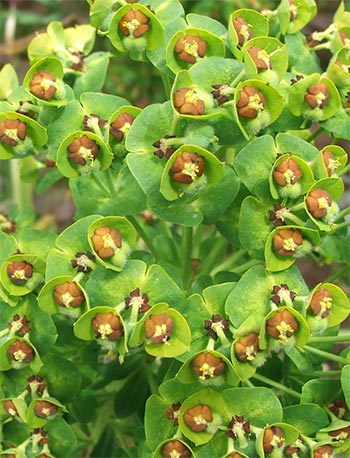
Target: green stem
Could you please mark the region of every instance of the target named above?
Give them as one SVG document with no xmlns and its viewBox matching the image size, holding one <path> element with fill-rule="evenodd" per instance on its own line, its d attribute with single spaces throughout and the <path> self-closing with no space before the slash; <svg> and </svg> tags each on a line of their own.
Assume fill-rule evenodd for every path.
<svg viewBox="0 0 350 458">
<path fill-rule="evenodd" d="M 309 342 L 312 343 L 320 342 L 324 343 L 329 342 L 350 342 L 350 334 L 339 334 L 341 335 L 331 336 L 314 336 L 310 338 Z"/>
<path fill-rule="evenodd" d="M 291 213 L 287 212 L 284 217 L 286 220 L 290 220 L 293 223 L 301 227 L 303 227 L 307 224 L 305 222 L 295 215 Z"/>
<path fill-rule="evenodd" d="M 233 269 L 236 265 L 238 260 L 242 258 L 246 253 L 246 250 L 242 249 L 238 250 L 233 254 L 228 257 L 221 263 L 211 271 L 211 274 L 214 275 L 218 272 L 220 271 L 229 270 Z"/>
<path fill-rule="evenodd" d="M 343 218 L 344 217 L 350 213 L 350 206 L 346 208 L 339 212 L 336 218 L 336 221 Z"/>
<path fill-rule="evenodd" d="M 180 252 L 182 280 L 185 288 L 186 289 L 189 283 L 189 281 L 191 270 L 192 245 L 193 232 L 193 228 L 188 226 L 182 226 L 182 234 Z"/>
<path fill-rule="evenodd" d="M 340 229 L 341 228 L 346 227 L 350 225 L 350 220 L 346 220 L 348 221 L 345 221 L 342 223 L 336 225 L 336 230 Z"/>
<path fill-rule="evenodd" d="M 177 125 L 180 118 L 178 114 L 175 111 L 173 114 L 173 117 L 170 129 L 169 135 L 176 135 Z"/>
<path fill-rule="evenodd" d="M 243 273 L 247 271 L 250 268 L 258 264 L 261 264 L 261 261 L 255 260 L 251 260 L 231 270 L 232 272 L 237 273 Z"/>
<path fill-rule="evenodd" d="M 291 212 L 294 212 L 305 209 L 305 207 L 304 202 L 301 202 L 293 206 L 288 209 L 290 213 Z"/>
<path fill-rule="evenodd" d="M 33 183 L 24 183 L 20 176 L 21 159 L 11 159 L 10 164 L 11 190 L 11 195 L 13 203 L 17 206 L 19 210 L 29 207 L 32 208 L 32 195 Z"/>
<path fill-rule="evenodd" d="M 165 94 L 167 99 L 171 98 L 170 97 L 171 89 L 171 84 L 170 80 L 168 76 L 162 73 L 161 76 L 163 84 Z"/>
<path fill-rule="evenodd" d="M 303 376 L 312 377 L 312 378 L 317 377 L 327 376 L 331 377 L 338 376 L 340 375 L 342 371 L 340 370 L 333 370 L 327 371 L 329 370 L 325 371 L 321 371 L 305 372 L 303 370 L 302 374 Z M 298 381 L 301 385 L 305 384 L 297 377 L 301 377 L 299 372 L 292 372 L 290 373 L 296 376 L 295 379 L 293 376 L 293 380 Z"/>
<path fill-rule="evenodd" d="M 348 173 L 350 169 L 350 163 L 349 163 L 340 171 L 339 171 L 338 175 L 339 177 L 343 175 Z"/>
<path fill-rule="evenodd" d="M 129 221 L 133 224 L 139 235 L 143 240 L 153 255 L 157 258 L 159 258 L 159 255 L 153 243 L 151 238 L 144 229 L 143 227 L 135 217 L 131 215 L 128 215 L 128 217 Z"/>
<path fill-rule="evenodd" d="M 247 70 L 243 69 L 232 82 L 230 85 L 230 86 L 235 87 L 240 80 L 245 76 L 246 71 Z"/>
<path fill-rule="evenodd" d="M 301 349 L 318 356 L 327 360 L 330 360 L 338 363 L 344 365 L 348 364 L 347 359 L 340 356 L 336 355 L 335 355 L 331 353 L 317 349 L 317 348 L 306 345 L 304 345 Z"/>
<path fill-rule="evenodd" d="M 323 281 L 326 283 L 331 283 L 336 279 L 342 276 L 343 274 L 348 273 L 349 267 L 347 266 L 346 265 L 343 269 L 339 270 L 338 270 L 331 275 L 325 280 Z"/>
<path fill-rule="evenodd" d="M 111 172 L 111 168 L 110 168 L 106 171 L 105 175 L 109 190 L 110 194 L 113 199 L 117 199 L 117 194 L 113 181 L 112 173 Z"/>
<path fill-rule="evenodd" d="M 93 173 L 90 176 L 91 178 L 99 188 L 106 197 L 111 197 L 110 192 L 110 191 L 108 188 L 98 176 L 97 174 Z"/>
<path fill-rule="evenodd" d="M 226 248 L 228 244 L 227 240 L 222 237 L 215 243 L 215 244 L 213 248 L 203 262 L 200 269 L 200 273 L 201 275 L 208 274 L 215 268 L 217 264 L 218 258 L 222 252 Z"/>
<path fill-rule="evenodd" d="M 325 130 L 321 127 L 320 127 L 313 132 L 306 140 L 306 141 L 310 143 L 313 140 Z"/>
<path fill-rule="evenodd" d="M 271 378 L 269 378 L 257 373 L 252 376 L 252 378 L 269 385 L 282 391 L 298 399 L 300 399 L 301 395 L 296 391 L 270 379 Z"/>
</svg>

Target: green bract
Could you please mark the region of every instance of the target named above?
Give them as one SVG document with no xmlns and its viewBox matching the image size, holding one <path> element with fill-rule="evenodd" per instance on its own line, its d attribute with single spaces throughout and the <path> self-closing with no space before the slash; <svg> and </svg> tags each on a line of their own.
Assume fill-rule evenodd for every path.
<svg viewBox="0 0 350 458">
<path fill-rule="evenodd" d="M 13 9 L 13 2 L 4 2 L 0 15 L 5 34 L 0 49 L 4 64 L 0 72 L 0 383 L 0 457 L 23 458 L 131 457 L 163 458 L 345 458 L 350 450 L 350 379 L 348 271 L 349 264 L 348 143 L 350 139 L 349 82 L 350 11 L 346 2 L 339 0 L 338 7 L 310 0 L 181 1 L 177 0 L 84 0 L 67 4 L 59 11 L 58 2 L 37 0 Z"/>
</svg>

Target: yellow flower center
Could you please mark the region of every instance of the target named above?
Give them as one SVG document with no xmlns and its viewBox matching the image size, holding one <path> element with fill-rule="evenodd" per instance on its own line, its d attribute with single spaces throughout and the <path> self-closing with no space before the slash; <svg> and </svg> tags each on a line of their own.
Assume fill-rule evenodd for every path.
<svg viewBox="0 0 350 458">
<path fill-rule="evenodd" d="M 184 165 L 184 167 L 182 171 L 182 174 L 189 176 L 194 180 L 197 176 L 199 172 L 199 168 L 198 165 L 192 162 L 185 162 Z"/>
<path fill-rule="evenodd" d="M 198 101 L 199 98 L 197 93 L 193 90 L 190 90 L 186 92 L 185 97 L 185 101 L 186 103 L 190 103 L 196 105 Z"/>
<path fill-rule="evenodd" d="M 243 37 L 245 42 L 249 40 L 250 35 L 249 28 L 250 30 L 251 26 L 250 24 L 242 24 L 241 28 L 240 29 L 240 33 Z"/>
<path fill-rule="evenodd" d="M 260 50 L 257 55 L 258 59 L 261 59 L 265 63 L 268 68 L 270 68 L 271 63 L 269 55 L 266 50 Z"/>
<path fill-rule="evenodd" d="M 289 184 L 293 183 L 294 180 L 295 182 L 295 177 L 296 179 L 294 172 L 290 169 L 288 169 L 284 174 L 284 176 L 286 180 L 287 184 Z"/>
<path fill-rule="evenodd" d="M 256 355 L 256 350 L 254 346 L 253 345 L 246 348 L 246 352 L 247 360 L 250 361 L 254 360 Z"/>
<path fill-rule="evenodd" d="M 207 363 L 204 363 L 200 368 L 200 372 L 202 372 L 202 375 L 199 376 L 199 379 L 204 380 L 206 380 L 208 377 L 213 378 L 215 374 L 215 367 L 211 366 Z"/>
<path fill-rule="evenodd" d="M 290 336 L 290 335 L 288 337 L 288 334 L 293 334 L 294 333 L 294 329 L 288 324 L 283 321 L 278 325 L 277 324 L 276 328 L 279 332 L 279 339 L 285 342 L 286 341 L 287 341 Z M 275 436 L 273 437 L 277 437 L 279 436 Z"/>
<path fill-rule="evenodd" d="M 85 146 L 80 146 L 79 151 L 78 151 L 80 156 L 86 161 L 90 160 L 92 162 L 94 161 L 94 157 L 91 151 L 92 150 L 84 147 Z"/>
<path fill-rule="evenodd" d="M 199 58 L 198 53 L 198 44 L 195 40 L 191 43 L 185 41 L 184 46 L 184 51 L 188 54 L 196 58 L 197 59 Z"/>
<path fill-rule="evenodd" d="M 142 24 L 135 18 L 128 22 L 124 21 L 122 25 L 128 29 L 131 36 L 132 34 L 133 36 L 133 32 Z"/>
<path fill-rule="evenodd" d="M 196 425 L 207 425 L 207 422 L 202 415 L 198 415 L 193 417 L 193 421 L 194 421 Z"/>
<path fill-rule="evenodd" d="M 264 106 L 258 94 L 255 94 L 249 97 L 249 101 L 247 107 L 255 110 L 259 112 L 260 112 L 264 110 Z"/>
<path fill-rule="evenodd" d="M 292 237 L 288 239 L 285 239 L 283 242 L 283 249 L 287 251 L 292 251 L 292 252 L 296 251 L 297 246 Z"/>
<path fill-rule="evenodd" d="M 69 292 L 66 292 L 61 295 L 61 297 L 62 301 L 65 307 L 69 307 L 70 304 L 74 298 L 73 297 Z"/>
<path fill-rule="evenodd" d="M 108 323 L 104 323 L 106 324 L 100 324 L 98 328 L 98 332 L 100 335 L 102 340 L 103 339 L 104 339 L 111 334 L 112 334 L 113 330 L 110 324 Z"/>
<path fill-rule="evenodd" d="M 26 355 L 22 350 L 18 350 L 14 352 L 14 356 L 15 360 L 19 362 L 23 362 L 26 356 Z"/>
</svg>

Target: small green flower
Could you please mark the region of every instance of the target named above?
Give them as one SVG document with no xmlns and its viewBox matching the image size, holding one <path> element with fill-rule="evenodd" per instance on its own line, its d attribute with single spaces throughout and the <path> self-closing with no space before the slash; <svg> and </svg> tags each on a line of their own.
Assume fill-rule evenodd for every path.
<svg viewBox="0 0 350 458">
<path fill-rule="evenodd" d="M 7 265 L 7 273 L 12 283 L 18 285 L 24 285 L 27 281 L 29 279 L 33 276 L 33 265 L 25 261 L 15 261 Z"/>
<path fill-rule="evenodd" d="M 19 142 L 24 140 L 26 137 L 26 133 L 27 125 L 23 122 L 18 119 L 8 119 L 0 121 L 0 141 L 11 146 L 16 146 Z"/>
<path fill-rule="evenodd" d="M 206 430 L 208 426 L 213 420 L 213 416 L 210 407 L 206 405 L 199 404 L 189 409 L 184 413 L 183 417 L 186 424 L 193 432 L 201 432 Z"/>
</svg>

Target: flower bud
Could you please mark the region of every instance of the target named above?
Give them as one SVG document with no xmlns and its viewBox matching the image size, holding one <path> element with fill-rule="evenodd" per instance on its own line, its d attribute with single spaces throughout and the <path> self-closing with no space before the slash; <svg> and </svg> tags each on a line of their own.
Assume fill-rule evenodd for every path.
<svg viewBox="0 0 350 458">
<path fill-rule="evenodd" d="M 290 184 L 294 185 L 302 176 L 302 172 L 297 164 L 292 158 L 289 158 L 284 160 L 274 169 L 273 174 L 274 179 L 279 185 L 283 187 Z"/>
<path fill-rule="evenodd" d="M 237 359 L 242 362 L 249 362 L 255 360 L 256 354 L 260 351 L 259 344 L 259 337 L 256 333 L 251 333 L 246 336 L 240 338 L 234 345 L 235 354 Z"/>
<path fill-rule="evenodd" d="M 246 19 L 241 18 L 237 17 L 239 18 L 234 18 L 232 21 L 233 26 L 236 32 L 238 39 L 238 44 L 241 46 L 247 41 L 253 37 L 253 34 L 251 30 L 251 25 L 247 23 Z"/>
<path fill-rule="evenodd" d="M 315 316 L 319 316 L 321 318 L 326 318 L 329 314 L 331 308 L 333 304 L 333 300 L 330 292 L 326 289 L 320 288 L 313 295 L 309 307 L 313 312 Z"/>
<path fill-rule="evenodd" d="M 18 119 L 8 119 L 0 121 L 0 141 L 10 146 L 16 146 L 20 140 L 24 140 L 26 136 L 26 131 L 27 125 L 23 122 Z"/>
<path fill-rule="evenodd" d="M 340 165 L 340 164 L 339 160 L 335 159 L 333 154 L 331 151 L 325 150 L 322 153 L 322 155 L 323 161 L 327 171 L 328 176 L 335 174 L 337 169 Z"/>
<path fill-rule="evenodd" d="M 327 214 L 329 209 L 332 204 L 332 199 L 330 195 L 326 190 L 320 189 L 315 189 L 311 191 L 306 199 L 306 204 L 309 211 L 314 218 L 319 219 L 324 218 Z"/>
<path fill-rule="evenodd" d="M 269 335 L 275 339 L 279 339 L 283 342 L 287 342 L 290 337 L 292 337 L 299 327 L 299 325 L 294 316 L 286 309 L 280 311 L 276 311 L 273 316 L 266 321 L 266 330 Z"/>
<path fill-rule="evenodd" d="M 145 334 L 146 338 L 151 340 L 155 344 L 166 343 L 170 339 L 173 329 L 173 322 L 172 318 L 167 315 L 167 313 L 163 313 L 159 314 L 151 314 L 145 322 Z"/>
<path fill-rule="evenodd" d="M 5 233 L 8 234 L 10 234 L 15 232 L 17 228 L 16 226 L 16 222 L 10 219 L 6 213 L 0 213 L 0 230 Z M 0 123 L 0 130 L 1 128 L 1 121 Z M 1 134 L 0 136 L 1 138 Z"/>
<path fill-rule="evenodd" d="M 319 108 L 323 108 L 327 105 L 329 98 L 328 89 L 325 83 L 320 82 L 312 86 L 307 89 L 307 92 L 304 97 L 305 100 L 309 105 L 312 109 Z"/>
<path fill-rule="evenodd" d="M 202 176 L 204 168 L 205 162 L 204 158 L 194 153 L 183 151 L 181 155 L 176 157 L 176 159 L 173 165 L 170 170 L 171 171 L 173 180 L 179 182 L 183 183 L 188 184 L 192 183 L 198 177 Z"/>
<path fill-rule="evenodd" d="M 335 399 L 331 404 L 327 406 L 330 411 L 338 418 L 341 419 L 345 417 L 347 411 L 347 407 L 346 403 L 343 400 L 339 399 Z"/>
<path fill-rule="evenodd" d="M 12 283 L 18 285 L 24 285 L 27 281 L 27 280 L 31 278 L 33 274 L 33 266 L 29 263 L 25 261 L 16 261 L 7 265 L 7 273 Z"/>
<path fill-rule="evenodd" d="M 99 152 L 100 148 L 95 141 L 91 139 L 85 135 L 79 138 L 75 138 L 68 147 L 69 152 L 68 156 L 70 160 L 80 165 L 85 165 L 89 161 L 93 162 L 96 158 Z"/>
<path fill-rule="evenodd" d="M 244 416 L 238 415 L 234 415 L 236 416 L 232 417 L 228 425 L 228 429 L 229 429 L 226 433 L 227 436 L 233 439 L 237 439 L 237 437 L 239 437 L 245 434 L 249 434 L 250 432 L 250 422 L 248 421 L 244 421 Z"/>
<path fill-rule="evenodd" d="M 51 73 L 44 70 L 42 70 L 36 73 L 30 82 L 30 92 L 37 97 L 46 101 L 51 100 L 54 96 L 57 90 L 56 80 L 55 76 Z"/>
<path fill-rule="evenodd" d="M 149 299 L 147 294 L 143 293 L 141 294 L 140 290 L 141 289 L 137 288 L 130 292 L 130 296 L 124 298 L 125 305 L 125 309 L 136 306 L 138 310 L 138 313 L 144 313 L 150 309 L 151 307 L 148 302 L 149 302 Z"/>
<path fill-rule="evenodd" d="M 230 85 L 225 83 L 226 84 L 216 84 L 212 85 L 213 89 L 215 89 L 211 92 L 215 100 L 217 101 L 218 105 L 222 105 L 230 100 L 230 95 L 231 97 L 234 92 L 234 88 Z"/>
<path fill-rule="evenodd" d="M 135 118 L 131 114 L 124 112 L 126 113 L 122 113 L 111 123 L 109 131 L 111 135 L 119 141 L 122 141 L 124 137 L 128 132 Z"/>
<path fill-rule="evenodd" d="M 255 88 L 251 86 L 246 86 L 239 92 L 239 99 L 236 105 L 237 109 L 238 115 L 247 118 L 256 118 L 260 112 L 264 110 L 265 106 L 265 98 L 264 94 Z"/>
<path fill-rule="evenodd" d="M 320 447 L 319 447 L 313 451 L 313 458 L 332 458 L 333 456 L 333 448 L 331 445 L 327 444 Z"/>
<path fill-rule="evenodd" d="M 197 357 L 192 360 L 192 368 L 193 372 L 197 375 L 200 380 L 206 380 L 222 374 L 225 370 L 226 366 L 224 362 L 221 358 L 217 357 L 210 353 L 206 353 L 202 352 Z"/>
<path fill-rule="evenodd" d="M 22 363 L 28 363 L 33 360 L 34 356 L 34 352 L 32 347 L 30 346 L 25 342 L 20 340 L 16 340 L 13 344 L 8 347 L 7 352 L 8 356 L 15 362 Z"/>
<path fill-rule="evenodd" d="M 193 89 L 186 87 L 177 90 L 174 94 L 174 105 L 177 110 L 182 114 L 195 115 L 203 115 L 205 110 L 204 100 L 199 99 L 198 93 Z"/>
<path fill-rule="evenodd" d="M 128 36 L 132 35 L 135 39 L 139 37 L 146 33 L 149 29 L 149 25 L 150 18 L 143 13 L 142 11 L 138 10 L 131 9 L 122 17 L 119 23 L 119 28 L 123 35 Z"/>
<path fill-rule="evenodd" d="M 212 413 L 208 405 L 199 404 L 191 408 L 186 411 L 183 416 L 184 421 L 191 430 L 195 432 L 199 432 L 203 431 L 207 429 L 208 425 L 213 419 Z"/>
<path fill-rule="evenodd" d="M 279 448 L 283 446 L 285 440 L 282 431 L 279 427 L 275 426 L 271 426 L 273 427 L 268 427 L 264 430 L 263 441 L 263 449 L 265 453 L 271 453 L 274 449 Z"/>
<path fill-rule="evenodd" d="M 173 440 L 163 445 L 161 452 L 162 454 L 162 458 L 190 458 L 192 455 L 190 451 L 183 443 L 178 440 Z"/>
<path fill-rule="evenodd" d="M 276 285 L 273 286 L 272 293 L 271 301 L 277 305 L 278 306 L 282 304 L 289 305 L 291 305 L 294 300 L 296 296 L 295 292 L 289 290 L 289 288 L 287 284 L 281 284 L 280 286 Z"/>
<path fill-rule="evenodd" d="M 124 331 L 119 316 L 115 315 L 111 312 L 106 313 L 97 313 L 91 321 L 92 328 L 95 334 L 97 339 L 108 340 L 112 341 L 116 340 L 120 338 L 124 335 Z"/>
<path fill-rule="evenodd" d="M 298 248 L 303 242 L 302 235 L 298 229 L 280 229 L 274 236 L 273 241 L 273 245 L 278 255 L 283 256 L 292 256 L 296 254 Z"/>
<path fill-rule="evenodd" d="M 247 51 L 251 57 L 255 65 L 258 70 L 263 70 L 272 69 L 272 64 L 271 60 L 267 51 L 256 46 L 251 46 Z"/>
<path fill-rule="evenodd" d="M 194 35 L 186 35 L 178 39 L 175 46 L 175 51 L 178 55 L 179 59 L 186 62 L 193 64 L 199 60 L 204 57 L 207 47 L 207 42 L 203 40 L 199 37 Z"/>
<path fill-rule="evenodd" d="M 122 247 L 122 242 L 121 237 L 118 231 L 108 226 L 103 226 L 96 229 L 91 239 L 93 244 L 93 248 L 101 259 L 109 258 L 113 256 L 117 250 Z"/>
<path fill-rule="evenodd" d="M 82 291 L 78 288 L 77 284 L 73 281 L 67 281 L 63 283 L 55 286 L 53 293 L 54 300 L 59 306 L 68 308 L 73 306 L 73 308 L 78 307 L 83 303 L 85 299 Z"/>
<path fill-rule="evenodd" d="M 16 333 L 20 336 L 24 336 L 26 333 L 30 331 L 29 323 L 30 323 L 25 314 L 22 318 L 17 314 L 16 313 L 13 317 L 12 322 L 7 325 L 10 330 L 14 328 L 16 329 Z"/>
<path fill-rule="evenodd" d="M 34 410 L 36 415 L 41 418 L 48 418 L 46 417 L 52 416 L 56 414 L 58 410 L 58 406 L 48 401 L 43 400 L 39 400 L 37 401 L 36 401 Z"/>
<path fill-rule="evenodd" d="M 181 404 L 180 402 L 177 402 L 172 404 L 171 408 L 167 409 L 166 416 L 169 420 L 173 420 L 173 424 L 174 426 L 178 426 L 179 424 L 178 417 Z"/>
<path fill-rule="evenodd" d="M 4 407 L 8 414 L 13 417 L 19 416 L 18 410 L 17 409 L 13 401 L 14 400 L 8 400 L 4 402 Z"/>
</svg>

